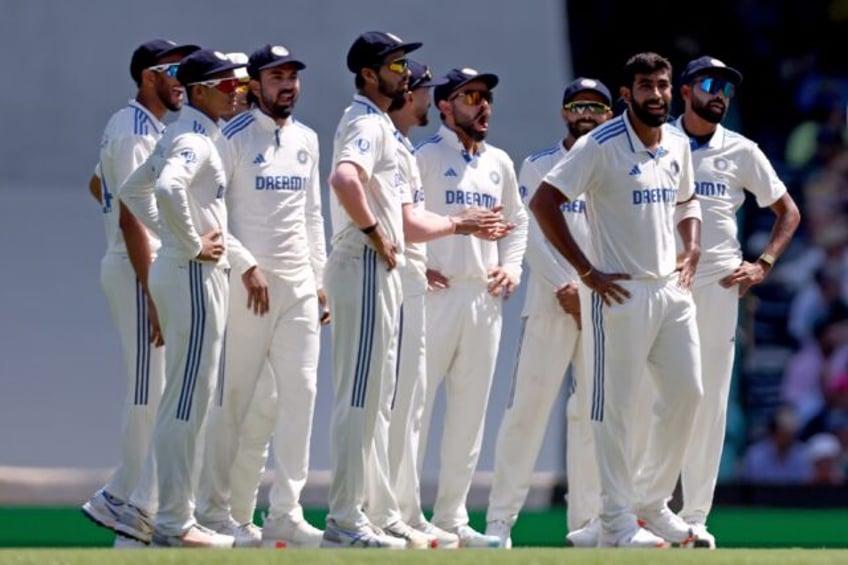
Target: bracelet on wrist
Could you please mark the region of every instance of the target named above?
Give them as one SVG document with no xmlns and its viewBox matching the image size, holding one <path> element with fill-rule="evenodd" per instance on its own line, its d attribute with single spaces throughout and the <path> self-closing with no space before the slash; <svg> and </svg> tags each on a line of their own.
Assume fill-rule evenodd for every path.
<svg viewBox="0 0 848 565">
<path fill-rule="evenodd" d="M 363 234 L 368 235 L 372 233 L 376 230 L 378 226 L 378 222 L 376 222 L 372 225 L 364 228 L 360 228 L 360 230 Z"/>
<path fill-rule="evenodd" d="M 762 262 L 768 265 L 769 269 L 773 267 L 776 261 L 776 257 L 767 253 L 763 253 L 758 257 L 758 261 Z"/>
<path fill-rule="evenodd" d="M 590 266 L 586 272 L 578 275 L 582 279 L 592 273 L 593 269 L 594 268 Z"/>
</svg>

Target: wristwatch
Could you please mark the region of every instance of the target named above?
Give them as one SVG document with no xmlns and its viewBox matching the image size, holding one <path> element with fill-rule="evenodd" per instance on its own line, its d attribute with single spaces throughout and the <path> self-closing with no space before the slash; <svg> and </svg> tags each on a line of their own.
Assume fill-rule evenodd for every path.
<svg viewBox="0 0 848 565">
<path fill-rule="evenodd" d="M 758 257 L 758 261 L 765 263 L 771 268 L 773 267 L 777 257 L 767 253 L 763 253 Z"/>
</svg>

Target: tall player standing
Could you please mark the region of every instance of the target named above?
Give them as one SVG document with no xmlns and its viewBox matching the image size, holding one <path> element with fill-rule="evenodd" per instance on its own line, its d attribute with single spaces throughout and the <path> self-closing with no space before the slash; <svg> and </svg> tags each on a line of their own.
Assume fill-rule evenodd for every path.
<svg viewBox="0 0 848 565">
<path fill-rule="evenodd" d="M 715 548 L 715 540 L 705 525 L 711 508 L 725 434 L 727 405 L 734 360 L 739 297 L 766 278 L 776 260 L 789 244 L 800 222 L 800 211 L 767 158 L 755 143 L 736 132 L 724 128 L 721 124 L 742 77 L 739 71 L 712 57 L 705 56 L 690 61 L 682 73 L 680 90 L 685 106 L 684 114 L 674 123 L 689 137 L 692 152 L 696 193 L 701 203 L 703 217 L 701 255 L 693 289 L 701 347 L 701 361 L 704 397 L 696 413 L 694 426 L 699 440 L 690 442 L 685 453 L 681 478 L 683 505 L 679 515 L 694 527 L 697 545 Z M 755 196 L 758 207 L 770 207 L 776 218 L 762 255 L 752 262 L 743 260 L 737 231 L 736 214 L 746 198 L 746 190 Z"/>
<path fill-rule="evenodd" d="M 507 408 L 497 437 L 493 480 L 487 513 L 487 534 L 499 536 L 504 547 L 511 548 L 510 532 L 526 499 L 532 474 L 553 404 L 567 369 L 571 364 L 574 383 L 567 405 L 567 439 L 568 515 L 569 543 L 580 546 L 596 546 L 599 528 L 598 516 L 600 495 L 589 411 L 591 386 L 585 374 L 581 349 L 580 308 L 576 273 L 573 266 L 557 253 L 541 232 L 535 219 L 531 216 L 525 260 L 530 268 L 517 361 Z M 518 179 L 523 199 L 531 199 L 544 175 L 571 149 L 578 139 L 612 117 L 610 92 L 602 82 L 589 78 L 579 78 L 567 85 L 563 93 L 561 114 L 567 128 L 567 136 L 552 147 L 531 155 L 524 160 Z M 562 213 L 579 245 L 586 246 L 589 238 L 584 199 L 580 198 L 562 206 Z"/>
<path fill-rule="evenodd" d="M 108 248 L 101 262 L 101 284 L 109 303 L 111 315 L 119 333 L 128 375 L 127 393 L 124 402 L 121 432 L 121 457 L 117 468 L 107 484 L 82 506 L 83 513 L 98 524 L 113 529 L 123 506 L 139 482 L 153 429 L 154 419 L 164 383 L 164 353 L 155 310 L 147 285 L 148 268 L 159 245 L 159 239 L 147 231 L 116 197 L 116 192 L 130 174 L 151 154 L 165 127 L 162 121 L 167 111 L 178 111 L 182 105 L 185 91 L 176 78 L 179 60 L 200 47 L 156 39 L 141 44 L 131 56 L 130 73 L 138 88 L 135 98 L 109 119 L 102 137 L 98 175 L 92 178 L 92 193 L 102 206 Z M 144 497 L 153 497 L 156 492 L 145 492 Z"/>
<path fill-rule="evenodd" d="M 626 111 L 582 138 L 545 177 L 529 205 L 547 239 L 573 265 L 582 281 L 592 291 L 581 317 L 584 329 L 584 352 L 593 382 L 591 414 L 601 483 L 601 545 L 615 547 L 666 547 L 668 542 L 685 543 L 693 539 L 692 529 L 666 506 L 675 487 L 694 422 L 693 416 L 702 396 L 698 337 L 691 288 L 698 261 L 700 236 L 700 208 L 695 198 L 691 154 L 686 136 L 666 122 L 671 100 L 671 62 L 655 53 L 640 53 L 630 58 L 625 65 L 620 93 L 628 106 Z M 647 458 L 650 481 L 645 497 L 637 501 L 631 456 L 633 408 L 632 398 L 640 383 L 643 366 L 648 366 L 658 392 L 651 420 Z M 576 242 L 558 208 L 585 193 L 591 245 L 585 252 Z M 684 244 L 679 258 L 675 248 L 675 225 Z M 646 529 L 637 524 L 637 513 Z"/>
</svg>

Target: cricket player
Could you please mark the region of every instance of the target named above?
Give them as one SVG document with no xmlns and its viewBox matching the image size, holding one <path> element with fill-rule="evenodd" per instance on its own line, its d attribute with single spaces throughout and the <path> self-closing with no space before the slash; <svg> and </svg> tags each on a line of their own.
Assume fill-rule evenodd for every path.
<svg viewBox="0 0 848 565">
<path fill-rule="evenodd" d="M 333 238 L 324 278 L 330 308 L 334 318 L 332 338 L 334 405 L 331 417 L 330 460 L 332 475 L 329 496 L 329 511 L 321 545 L 327 547 L 403 548 L 429 546 L 429 539 L 397 518 L 385 531 L 370 523 L 364 511 L 367 473 L 383 473 L 375 482 L 382 489 L 369 493 L 369 507 L 397 508 L 388 477 L 388 420 L 384 415 L 393 393 L 401 288 L 397 265 L 403 263 L 404 246 L 401 191 L 406 190 L 399 172 L 399 150 L 395 130 L 386 112 L 393 99 L 403 97 L 409 86 L 409 72 L 406 54 L 419 48 L 422 43 L 406 43 L 393 34 L 372 30 L 357 37 L 347 54 L 347 68 L 354 74 L 357 93 L 343 115 L 336 130 L 330 179 Z"/>
<path fill-rule="evenodd" d="M 258 541 L 267 546 L 319 547 L 323 532 L 305 521 L 299 498 L 307 479 L 312 420 L 316 392 L 321 322 L 319 314 L 326 304 L 321 284 L 326 257 L 320 189 L 318 137 L 313 130 L 291 117 L 300 89 L 299 73 L 307 67 L 283 45 L 267 45 L 253 52 L 247 62 L 253 108 L 229 121 L 218 144 L 229 182 L 226 196 L 232 240 L 228 251 L 231 264 L 242 281 L 231 285 L 222 391 L 211 408 L 203 472 L 199 488 L 198 520 L 216 531 L 235 530 L 238 545 L 239 531 L 251 528 L 252 522 L 242 525 L 235 523 L 228 507 L 229 495 L 237 477 L 231 475 L 243 434 L 249 429 L 259 383 L 269 365 L 277 393 L 274 441 L 275 471 L 270 496 L 271 505 Z M 323 310 L 323 322 L 329 322 L 329 311 Z M 254 545 L 248 535 L 245 545 Z"/>
<path fill-rule="evenodd" d="M 629 106 L 625 112 L 582 137 L 545 177 L 529 205 L 547 239 L 572 264 L 581 280 L 592 291 L 582 315 L 584 350 L 593 385 L 591 410 L 601 484 L 601 547 L 666 547 L 669 542 L 685 543 L 693 539 L 692 529 L 666 506 L 682 467 L 683 455 L 692 434 L 693 417 L 702 396 L 699 343 L 691 288 L 699 254 L 700 209 L 694 196 L 693 173 L 688 139 L 675 127 L 666 123 L 671 100 L 671 63 L 656 53 L 642 53 L 632 56 L 625 65 L 620 93 Z M 632 422 L 641 416 L 651 420 L 647 457 L 650 482 L 643 498 L 636 500 L 631 452 Z M 581 250 L 558 209 L 562 204 L 574 201 L 585 193 L 591 246 Z M 633 398 L 646 365 L 658 391 L 653 413 L 635 413 Z M 675 248 L 675 225 L 684 247 L 678 258 Z"/>
<path fill-rule="evenodd" d="M 497 437 L 493 480 L 487 513 L 487 534 L 499 536 L 505 548 L 512 547 L 510 532 L 526 499 L 532 474 L 544 436 L 549 415 L 568 367 L 572 367 L 574 389 L 567 400 L 567 415 L 568 541 L 571 545 L 593 547 L 597 545 L 600 528 L 599 523 L 600 488 L 589 414 L 591 383 L 587 380 L 583 366 L 577 272 L 546 240 L 535 219 L 530 217 L 526 261 L 530 268 L 516 368 L 506 411 Z M 554 146 L 529 156 L 524 160 L 518 177 L 522 198 L 531 199 L 545 174 L 573 147 L 577 140 L 611 118 L 611 93 L 600 80 L 581 77 L 568 84 L 563 92 L 561 114 L 567 128 L 567 135 Z M 584 200 L 579 198 L 562 206 L 562 214 L 578 244 L 586 248 L 589 239 Z"/>
<path fill-rule="evenodd" d="M 520 198 L 513 163 L 505 152 L 484 142 L 487 135 L 492 106 L 492 90 L 498 83 L 498 76 L 468 68 L 455 68 L 446 74 L 447 83 L 434 88 L 434 100 L 443 120 L 437 134 L 423 141 L 416 149 L 427 210 L 446 216 L 473 206 L 489 208 L 501 205 L 504 220 L 515 225 L 515 229 L 500 241 L 488 241 L 478 238 L 444 238 L 428 243 L 427 257 L 428 279 L 432 290 L 427 295 L 427 366 L 426 401 L 420 441 L 419 466 L 423 460 L 436 392 L 443 379 L 446 384 L 446 413 L 441 448 L 438 490 L 432 521 L 437 527 L 458 535 L 461 547 L 499 547 L 501 539 L 481 534 L 469 526 L 466 500 L 481 447 L 486 410 L 500 341 L 502 301 L 510 295 L 519 283 L 526 244 L 528 217 Z"/>
<path fill-rule="evenodd" d="M 222 53 L 202 48 L 182 60 L 176 77 L 185 86 L 189 103 L 174 124 L 170 125 L 151 156 L 121 187 L 120 197 L 135 214 L 160 227 L 162 247 L 151 269 L 150 288 L 159 312 L 166 343 L 166 385 L 157 414 L 153 437 L 159 495 L 152 541 L 157 546 L 195 547 L 233 547 L 234 537 L 214 532 L 197 524 L 194 515 L 194 476 L 198 450 L 198 432 L 202 427 L 219 368 L 228 301 L 227 213 L 224 196 L 227 179 L 215 142 L 220 134 L 217 123 L 223 113 L 232 111 L 239 82 L 232 72 L 241 65 L 228 60 Z M 155 201 L 150 198 L 150 184 L 154 186 Z"/>
<path fill-rule="evenodd" d="M 696 536 L 695 545 L 715 548 L 715 538 L 707 529 L 706 523 L 711 508 L 725 436 L 727 405 L 734 361 L 739 297 L 766 278 L 777 259 L 789 244 L 800 222 L 800 213 L 793 199 L 760 148 L 753 142 L 740 134 L 724 128 L 721 123 L 743 77 L 739 71 L 712 57 L 704 56 L 690 61 L 682 73 L 680 91 L 685 107 L 684 114 L 674 122 L 689 138 L 693 159 L 695 190 L 702 207 L 701 254 L 693 288 L 701 350 L 700 358 L 704 397 L 695 415 L 694 429 L 698 431 L 698 440 L 689 442 L 684 455 L 682 474 L 683 507 L 679 515 L 692 526 Z M 746 196 L 746 190 L 755 196 L 758 206 L 771 208 L 775 215 L 775 222 L 762 254 L 754 261 L 743 260 L 735 217 Z"/>
<path fill-rule="evenodd" d="M 160 243 L 157 237 L 147 231 L 116 197 L 117 191 L 132 171 L 148 158 L 164 129 L 163 119 L 167 111 L 178 111 L 183 104 L 184 90 L 175 77 L 180 59 L 199 48 L 193 45 L 179 45 L 171 41 L 156 39 L 141 44 L 132 54 L 130 73 L 138 88 L 134 99 L 110 118 L 103 133 L 99 162 L 89 190 L 102 206 L 107 244 L 106 252 L 101 262 L 101 285 L 108 300 L 111 314 L 120 336 L 128 377 L 121 430 L 121 454 L 118 466 L 108 482 L 82 506 L 83 513 L 97 524 L 114 530 L 116 519 L 133 490 L 138 485 L 153 429 L 154 418 L 164 383 L 164 353 L 158 319 L 149 293 L 147 276 L 150 264 Z M 142 490 L 144 498 L 156 497 L 147 484 Z"/>
</svg>

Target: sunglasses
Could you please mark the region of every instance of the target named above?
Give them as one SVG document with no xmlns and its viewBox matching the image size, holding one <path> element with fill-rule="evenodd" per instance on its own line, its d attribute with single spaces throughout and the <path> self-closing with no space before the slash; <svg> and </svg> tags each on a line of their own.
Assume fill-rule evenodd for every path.
<svg viewBox="0 0 848 565">
<path fill-rule="evenodd" d="M 576 101 L 564 105 L 563 107 L 566 111 L 581 114 L 587 112 L 593 115 L 602 115 L 610 111 L 610 107 L 600 102 L 584 101 Z"/>
<path fill-rule="evenodd" d="M 179 63 L 167 63 L 148 67 L 149 70 L 162 73 L 172 78 L 176 77 L 179 67 Z"/>
<path fill-rule="evenodd" d="M 468 90 L 456 94 L 449 98 L 450 101 L 454 100 L 462 96 L 466 105 L 473 106 L 480 105 L 484 100 L 491 105 L 493 101 L 493 93 L 490 91 Z"/>
<path fill-rule="evenodd" d="M 237 78 L 228 77 L 230 78 L 224 78 L 198 82 L 193 83 L 189 83 L 189 86 L 194 85 L 199 85 L 211 88 L 215 88 L 225 94 L 230 94 L 243 86 L 243 83 Z"/>
<path fill-rule="evenodd" d="M 703 92 L 711 95 L 715 95 L 721 93 L 728 99 L 733 97 L 735 92 L 735 85 L 727 80 L 718 78 L 706 77 L 697 81 L 698 85 Z"/>
<path fill-rule="evenodd" d="M 386 64 L 389 70 L 395 73 L 399 74 L 403 74 L 408 70 L 409 66 L 408 59 L 406 58 L 400 58 L 392 61 Z"/>
</svg>

